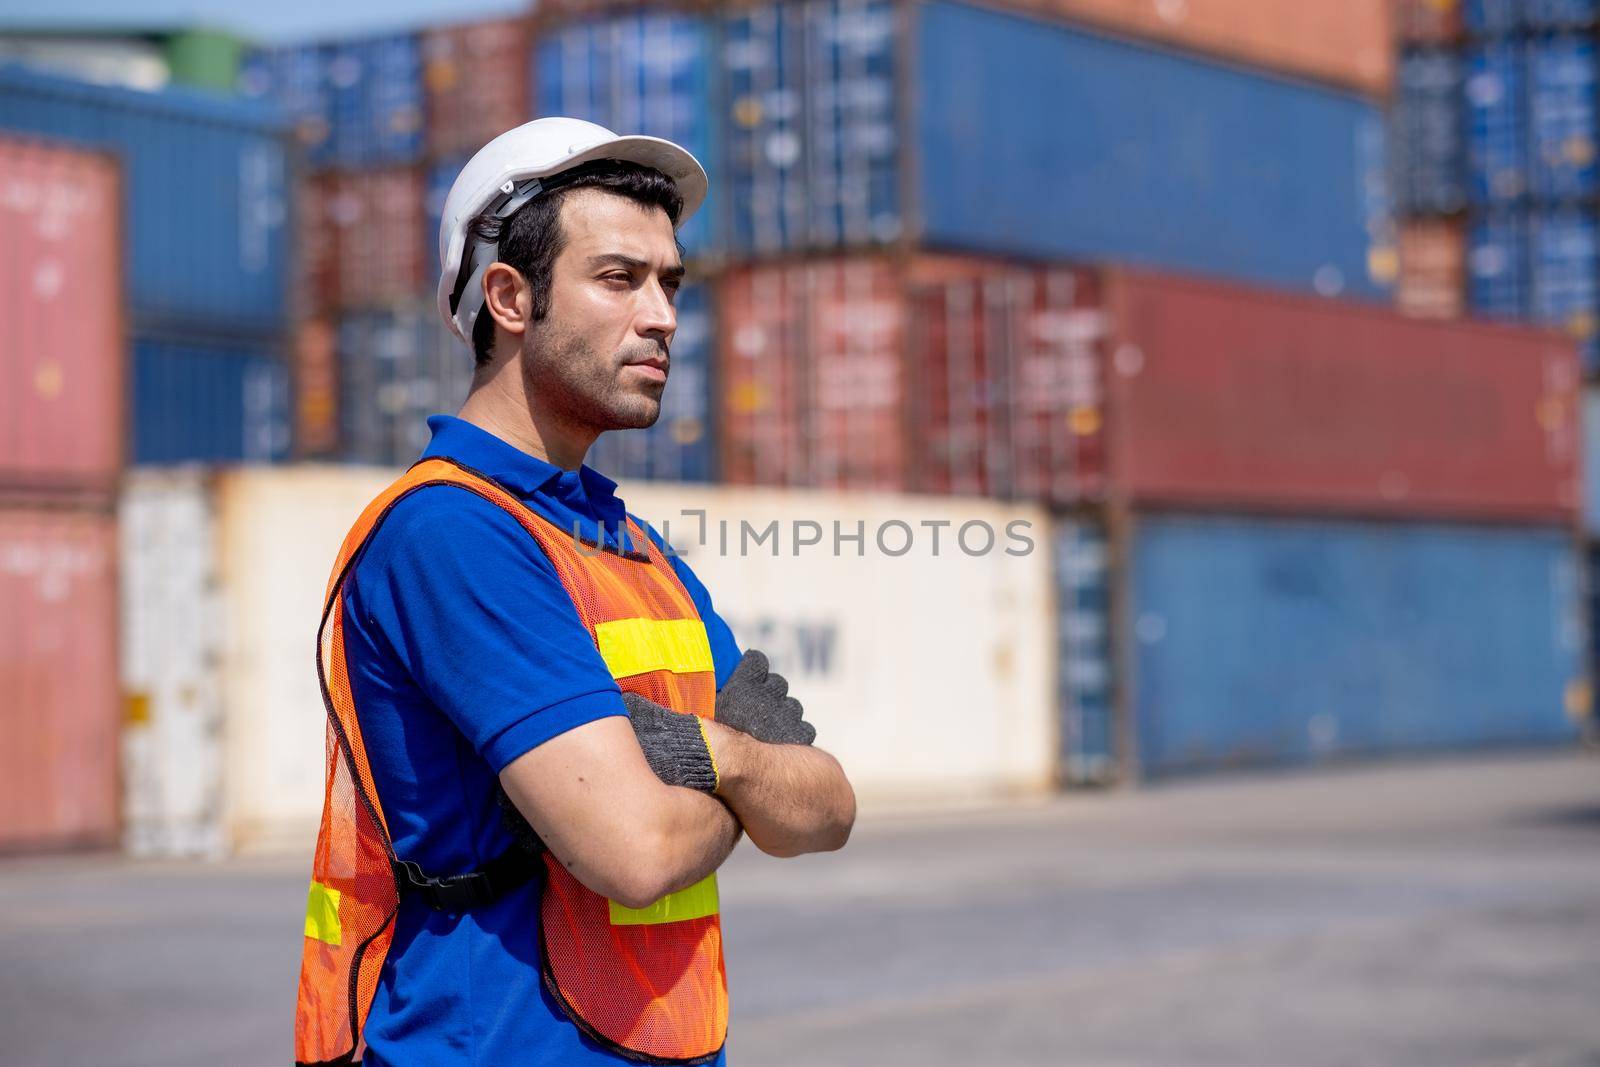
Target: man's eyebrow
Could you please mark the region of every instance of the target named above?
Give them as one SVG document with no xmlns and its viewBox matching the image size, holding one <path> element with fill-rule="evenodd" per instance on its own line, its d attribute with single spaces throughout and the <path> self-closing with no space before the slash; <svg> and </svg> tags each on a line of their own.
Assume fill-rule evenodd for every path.
<svg viewBox="0 0 1600 1067">
<path fill-rule="evenodd" d="M 592 268 L 608 265 L 621 267 L 636 272 L 649 267 L 648 261 L 620 253 L 605 253 L 590 257 L 589 263 Z M 665 277 L 682 279 L 687 271 L 682 263 L 677 263 L 663 269 L 662 273 Z"/>
</svg>

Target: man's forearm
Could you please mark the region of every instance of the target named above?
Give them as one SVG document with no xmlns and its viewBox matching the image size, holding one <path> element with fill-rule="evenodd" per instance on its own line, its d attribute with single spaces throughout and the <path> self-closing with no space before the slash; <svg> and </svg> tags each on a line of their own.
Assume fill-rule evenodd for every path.
<svg viewBox="0 0 1600 1067">
<path fill-rule="evenodd" d="M 770 855 L 787 856 L 838 849 L 846 843 L 855 818 L 855 797 L 839 763 L 829 754 L 812 746 L 793 744 L 765 744 L 735 730 L 708 721 L 705 729 L 719 767 L 718 795 L 724 799 L 757 847 Z"/>
<path fill-rule="evenodd" d="M 666 787 L 670 798 L 659 820 L 655 868 L 662 882 L 657 898 L 699 882 L 722 865 L 738 841 L 741 831 L 740 822 L 726 804 L 714 796 L 687 788 Z"/>
</svg>

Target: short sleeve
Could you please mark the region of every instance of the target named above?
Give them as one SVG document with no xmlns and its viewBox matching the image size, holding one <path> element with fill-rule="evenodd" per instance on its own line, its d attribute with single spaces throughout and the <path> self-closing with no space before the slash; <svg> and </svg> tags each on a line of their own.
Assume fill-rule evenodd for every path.
<svg viewBox="0 0 1600 1067">
<path fill-rule="evenodd" d="M 717 689 L 721 689 L 731 675 L 742 655 L 730 627 L 715 610 L 710 593 L 682 557 L 674 553 L 661 536 L 652 526 L 634 517 L 654 543 L 666 554 L 705 624 L 713 658 Z"/>
<path fill-rule="evenodd" d="M 548 557 L 514 517 L 471 491 L 453 486 L 430 486 L 403 498 L 375 533 L 354 573 L 365 623 L 379 633 L 422 692 L 456 726 L 496 773 L 522 754 L 565 731 L 607 715 L 626 713 L 619 691 Z"/>
</svg>

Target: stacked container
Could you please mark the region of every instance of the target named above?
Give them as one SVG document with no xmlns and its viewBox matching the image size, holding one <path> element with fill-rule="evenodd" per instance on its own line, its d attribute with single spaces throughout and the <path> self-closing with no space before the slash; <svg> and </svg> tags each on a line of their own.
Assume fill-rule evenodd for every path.
<svg viewBox="0 0 1600 1067">
<path fill-rule="evenodd" d="M 109 843 L 118 831 L 117 729 L 121 716 L 117 673 L 115 493 L 124 455 L 124 345 L 122 169 L 115 156 L 7 134 L 0 137 L 0 237 L 10 277 L 0 291 L 0 599 L 7 607 L 0 625 L 0 737 L 0 850 Z"/>
<path fill-rule="evenodd" d="M 285 335 L 289 293 L 289 159 L 287 131 L 274 109 L 197 92 L 172 90 L 156 93 L 93 86 L 10 68 L 0 69 L 0 128 L 112 152 L 120 162 L 125 220 L 114 248 L 122 267 L 127 304 L 123 327 L 131 350 L 127 384 L 126 456 L 133 462 L 282 458 L 289 452 L 285 405 L 263 404 L 262 393 L 286 389 Z M 183 396 L 169 394 L 166 383 L 193 375 Z"/>
<path fill-rule="evenodd" d="M 1600 56 L 1591 34 L 1597 10 L 1588 0 L 1478 0 L 1465 4 L 1460 24 L 1431 23 L 1415 15 L 1425 2 L 1403 5 L 1399 26 L 1404 40 L 1393 126 L 1402 207 L 1415 223 L 1445 222 L 1464 227 L 1469 237 L 1463 249 L 1466 302 L 1474 315 L 1501 320 L 1526 320 L 1563 331 L 1580 343 L 1586 369 L 1600 371 L 1600 297 L 1595 278 L 1600 249 L 1596 210 L 1600 181 Z M 1447 119 L 1453 112 L 1466 145 L 1463 153 L 1452 157 Z M 1454 92 L 1444 72 L 1455 64 L 1464 72 Z"/>
</svg>

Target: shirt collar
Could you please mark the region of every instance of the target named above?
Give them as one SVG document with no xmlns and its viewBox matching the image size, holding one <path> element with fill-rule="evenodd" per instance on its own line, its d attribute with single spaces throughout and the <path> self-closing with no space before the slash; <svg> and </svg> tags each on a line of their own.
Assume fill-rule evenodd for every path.
<svg viewBox="0 0 1600 1067">
<path fill-rule="evenodd" d="M 421 458 L 447 457 L 494 480 L 570 532 L 575 525 L 583 537 L 617 548 L 617 532 L 623 525 L 626 512 L 623 502 L 616 496 L 617 483 L 585 464 L 576 471 L 568 471 L 518 448 L 473 423 L 448 415 L 433 415 L 426 420 L 433 436 Z"/>
</svg>

